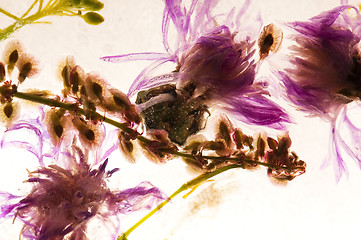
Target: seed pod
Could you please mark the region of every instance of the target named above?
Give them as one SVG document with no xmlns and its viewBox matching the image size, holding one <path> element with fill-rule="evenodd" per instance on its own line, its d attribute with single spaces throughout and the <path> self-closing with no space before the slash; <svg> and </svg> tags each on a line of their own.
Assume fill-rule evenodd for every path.
<svg viewBox="0 0 361 240">
<path fill-rule="evenodd" d="M 104 17 L 101 15 L 95 12 L 88 12 L 85 14 L 80 16 L 84 19 L 84 21 L 87 23 L 93 25 L 97 25 L 102 23 L 103 21 L 104 23 Z"/>
<path fill-rule="evenodd" d="M 135 147 L 134 143 L 131 138 L 126 132 L 120 131 L 118 136 L 119 142 L 119 146 L 121 151 L 129 162 L 134 163 L 135 163 Z"/>
<path fill-rule="evenodd" d="M 89 149 L 93 149 L 97 147 L 103 142 L 104 138 L 104 132 L 102 127 L 99 123 L 95 124 L 88 122 L 83 119 L 79 117 L 75 117 L 72 121 L 74 127 L 78 130 L 79 134 L 78 136 L 80 141 L 84 147 Z"/>
<path fill-rule="evenodd" d="M 261 135 L 259 135 L 257 139 L 256 146 L 257 146 L 256 149 L 256 158 L 260 158 L 264 157 L 265 153 L 265 148 L 266 144 L 264 139 L 263 139 Z"/>
<path fill-rule="evenodd" d="M 278 148 L 281 154 L 282 153 L 288 153 L 290 147 L 292 143 L 292 142 L 288 134 L 279 139 L 279 143 Z"/>
<path fill-rule="evenodd" d="M 109 87 L 107 83 L 96 74 L 94 73 L 89 73 L 85 79 L 84 83 L 85 89 L 85 93 L 88 98 L 93 101 L 101 102 L 102 104 L 106 92 Z"/>
<path fill-rule="evenodd" d="M 4 113 L 7 118 L 10 119 L 12 115 L 14 110 L 12 104 L 13 103 L 8 103 L 4 106 L 3 111 Z"/>
<path fill-rule="evenodd" d="M 24 53 L 24 54 L 21 55 L 16 65 L 19 71 L 18 79 L 21 84 L 26 78 L 30 78 L 37 73 L 38 73 L 38 64 L 33 56 Z"/>
<path fill-rule="evenodd" d="M 1 61 L 0 63 L 0 82 L 3 82 L 5 80 L 6 76 L 5 67 L 3 63 Z"/>
<path fill-rule="evenodd" d="M 273 24 L 268 24 L 270 25 L 265 26 L 262 31 L 259 37 L 258 42 L 260 58 L 263 59 L 269 55 L 269 52 L 277 52 L 279 49 L 281 45 L 283 38 L 283 33 L 281 29 L 277 27 Z"/>
<path fill-rule="evenodd" d="M 10 42 L 6 45 L 5 50 L 3 53 L 3 62 L 7 67 L 7 71 L 9 75 L 11 74 L 19 58 L 22 54 L 23 48 L 20 43 L 20 42 L 16 40 Z"/>
<path fill-rule="evenodd" d="M 78 65 L 75 65 L 70 72 L 69 77 L 69 84 L 71 88 L 73 94 L 77 94 L 79 92 L 80 88 L 80 87 L 83 83 L 83 79 L 85 74 L 84 73 L 83 69 Z"/>
<path fill-rule="evenodd" d="M 19 104 L 18 104 L 15 102 L 8 102 L 6 103 L 1 105 L 0 118 L 1 122 L 6 126 L 10 126 L 18 117 L 19 109 Z"/>
<path fill-rule="evenodd" d="M 61 109 L 50 109 L 46 114 L 46 122 L 47 130 L 49 134 L 51 140 L 54 145 L 57 146 L 61 141 L 64 137 L 65 133 L 69 130 L 69 123 L 68 118 L 72 116 L 65 116 L 65 110 Z"/>
<path fill-rule="evenodd" d="M 272 151 L 277 151 L 278 146 L 278 142 L 274 139 L 269 137 L 267 139 L 267 143 L 270 149 L 274 150 Z"/>
</svg>

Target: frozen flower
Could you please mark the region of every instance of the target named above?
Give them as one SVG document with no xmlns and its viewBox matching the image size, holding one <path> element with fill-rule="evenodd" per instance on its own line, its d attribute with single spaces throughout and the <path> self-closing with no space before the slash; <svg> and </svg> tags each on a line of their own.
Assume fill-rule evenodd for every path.
<svg viewBox="0 0 361 240">
<path fill-rule="evenodd" d="M 24 224 L 21 234 L 24 239 L 35 239 L 39 240 L 52 239 L 88 239 L 87 234 L 87 225 L 96 219 L 113 229 L 109 235 L 116 240 L 119 228 L 119 222 L 113 222 L 112 219 L 120 214 L 126 214 L 140 209 L 149 208 L 154 204 L 166 198 L 162 192 L 148 182 L 144 182 L 133 188 L 124 190 L 112 190 L 107 187 L 107 179 L 120 169 L 106 170 L 108 159 L 102 160 L 97 169 L 93 167 L 88 163 L 88 157 L 78 148 L 73 146 L 71 151 L 63 155 L 63 166 L 55 165 L 51 165 L 39 168 L 29 173 L 29 177 L 26 181 L 34 186 L 26 196 L 15 196 L 11 194 L 1 193 L 0 197 L 4 198 L 0 206 L 0 217 L 5 218 L 13 218 L 16 220 L 21 220 Z"/>
<path fill-rule="evenodd" d="M 293 65 L 278 73 L 286 89 L 287 94 L 286 98 L 300 110 L 307 112 L 311 115 L 320 117 L 332 123 L 332 140 L 333 158 L 336 158 L 335 165 L 338 179 L 346 170 L 340 148 L 344 146 L 337 144 L 343 141 L 337 130 L 338 121 L 344 122 L 347 128 L 352 128 L 345 120 L 346 115 L 342 114 L 342 119 L 338 119 L 339 114 L 346 105 L 353 101 L 359 101 L 361 96 L 360 80 L 361 74 L 361 65 L 359 44 L 361 35 L 360 29 L 361 17 L 357 9 L 350 6 L 340 6 L 322 13 L 305 22 L 294 22 L 287 24 L 297 33 L 293 36 L 296 44 L 290 48 L 292 52 L 290 63 Z M 356 152 L 360 142 L 356 137 L 354 140 L 357 146 L 344 148 L 348 154 L 356 158 L 359 163 L 361 163 L 361 159 Z M 351 10 L 356 10 L 356 16 L 350 16 L 347 12 Z"/>
<path fill-rule="evenodd" d="M 106 61 L 117 62 L 140 60 L 154 60 L 153 64 L 142 71 L 130 88 L 128 95 L 132 96 L 138 92 L 137 105 L 144 116 L 147 127 L 151 129 L 165 129 L 173 142 L 183 144 L 188 136 L 202 129 L 210 107 L 220 108 L 227 111 L 243 122 L 277 128 L 283 128 L 282 122 L 289 121 L 287 114 L 267 97 L 268 93 L 260 83 L 255 83 L 256 74 L 259 63 L 255 57 L 256 48 L 255 43 L 261 24 L 259 18 L 253 22 L 246 19 L 246 13 L 251 1 L 247 1 L 237 14 L 234 7 L 228 14 L 212 14 L 218 1 L 199 1 L 193 0 L 188 7 L 184 6 L 181 0 L 166 0 L 162 24 L 163 42 L 166 53 L 148 53 L 130 54 L 101 58 Z M 271 51 L 277 51 L 280 43 L 279 36 L 276 40 L 272 27 L 263 31 L 263 39 L 260 39 L 259 44 L 262 48 L 262 59 Z M 176 64 L 174 72 L 158 76 L 153 76 L 159 67 L 168 62 L 172 62 Z M 174 48 L 172 48 L 168 38 L 170 24 L 174 25 L 177 34 Z M 147 121 L 148 116 L 154 116 L 162 110 L 165 116 L 156 120 Z M 172 118 L 174 112 L 185 114 L 185 118 Z M 189 119 L 198 119 L 192 122 L 186 121 Z M 143 95 L 151 95 L 144 99 Z M 175 134 L 172 129 L 178 129 Z M 180 137 L 178 133 L 185 136 Z"/>
</svg>

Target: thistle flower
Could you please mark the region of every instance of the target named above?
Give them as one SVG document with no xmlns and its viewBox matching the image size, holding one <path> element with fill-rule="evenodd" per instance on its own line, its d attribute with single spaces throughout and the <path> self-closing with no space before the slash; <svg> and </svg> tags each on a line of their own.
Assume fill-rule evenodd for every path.
<svg viewBox="0 0 361 240">
<path fill-rule="evenodd" d="M 281 108 L 266 97 L 267 93 L 261 84 L 254 83 L 258 64 L 254 56 L 256 51 L 255 42 L 258 31 L 247 31 L 256 27 L 247 25 L 245 13 L 251 2 L 247 1 L 236 16 L 234 8 L 229 14 L 221 14 L 214 17 L 212 11 L 218 1 L 192 1 L 189 8 L 184 7 L 181 0 L 167 0 L 165 4 L 162 27 L 164 47 L 167 53 L 143 53 L 104 57 L 102 59 L 106 61 L 117 62 L 136 60 L 155 60 L 153 64 L 142 71 L 130 88 L 128 95 L 132 96 L 137 93 L 142 94 L 147 91 L 159 92 L 146 101 L 137 101 L 146 120 L 148 114 L 154 116 L 158 109 L 162 109 L 169 116 L 174 116 L 173 111 L 185 112 L 185 116 L 193 113 L 193 109 L 197 109 L 198 119 L 206 119 L 208 106 L 224 109 L 243 122 L 260 125 L 264 125 L 276 128 L 283 128 L 282 122 L 290 121 L 287 115 Z M 149 129 L 163 129 L 169 132 L 171 140 L 180 144 L 184 144 L 185 138 L 178 138 L 164 126 L 169 126 L 170 129 L 190 129 L 189 122 L 184 118 L 178 126 L 173 119 L 166 122 L 160 118 L 158 123 L 154 120 L 145 122 Z M 176 64 L 174 72 L 155 77 L 151 74 L 166 62 L 172 62 Z M 172 22 L 177 33 L 175 48 L 171 48 L 168 39 L 169 26 Z M 185 132 L 186 137 L 200 130 L 205 121 L 197 121 L 193 131 Z M 218 23 L 218 18 L 225 17 L 223 25 Z M 169 90 L 169 86 L 175 84 L 175 90 Z M 268 47 L 269 52 L 278 49 Z M 144 112 L 149 109 L 148 113 Z"/>
<path fill-rule="evenodd" d="M 297 44 L 291 47 L 292 54 L 290 62 L 292 66 L 278 73 L 286 89 L 287 94 L 286 98 L 299 109 L 308 113 L 313 116 L 317 116 L 331 122 L 332 126 L 332 130 L 331 137 L 332 141 L 333 157 L 335 160 L 336 176 L 338 180 L 346 169 L 340 148 L 344 148 L 348 154 L 354 157 L 361 164 L 361 158 L 357 155 L 359 142 L 356 137 L 353 139 L 357 145 L 352 147 L 345 146 L 337 128 L 338 117 L 348 103 L 360 100 L 360 73 L 361 66 L 359 45 L 361 34 L 359 27 L 361 23 L 361 17 L 357 9 L 351 6 L 340 6 L 322 13 L 305 22 L 292 22 L 287 25 L 296 31 L 294 38 Z M 350 129 L 352 126 L 346 122 L 346 114 L 341 114 L 343 119 L 338 120 L 345 123 L 345 127 Z M 347 14 L 348 9 L 356 10 L 356 16 L 354 17 Z"/>
<path fill-rule="evenodd" d="M 115 239 L 118 233 L 119 223 L 111 223 L 111 218 L 120 214 L 125 214 L 145 208 L 150 208 L 153 204 L 166 198 L 161 191 L 146 181 L 133 188 L 124 190 L 112 190 L 107 187 L 107 179 L 120 169 L 115 169 L 106 171 L 106 167 L 108 163 L 108 159 L 102 161 L 98 168 L 91 167 L 85 154 L 77 146 L 72 146 L 72 150 L 63 155 L 63 166 L 53 165 L 42 167 L 34 171 L 29 173 L 29 177 L 26 182 L 34 185 L 29 194 L 24 197 L 1 193 L 0 196 L 6 199 L 1 203 L 0 213 L 0 217 L 5 218 L 14 218 L 14 220 L 21 220 L 25 224 L 20 234 L 26 239 L 88 239 L 86 232 L 88 223 L 97 219 L 104 224 L 113 228 L 112 239 Z"/>
</svg>

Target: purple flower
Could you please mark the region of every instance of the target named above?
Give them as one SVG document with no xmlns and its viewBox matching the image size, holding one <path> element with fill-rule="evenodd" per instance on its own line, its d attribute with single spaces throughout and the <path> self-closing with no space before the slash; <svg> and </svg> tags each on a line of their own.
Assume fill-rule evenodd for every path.
<svg viewBox="0 0 361 240">
<path fill-rule="evenodd" d="M 88 162 L 87 156 L 78 148 L 73 146 L 71 152 L 64 153 L 63 166 L 53 165 L 42 167 L 34 171 L 29 173 L 29 177 L 26 182 L 34 185 L 28 195 L 24 197 L 16 196 L 6 193 L 0 193 L 0 197 L 5 199 L 0 206 L 0 217 L 5 218 L 14 218 L 23 221 L 24 225 L 21 234 L 25 239 L 35 239 L 39 240 L 52 239 L 88 239 L 86 233 L 88 223 L 97 219 L 112 229 L 111 235 L 114 240 L 119 232 L 119 222 L 110 221 L 119 214 L 126 214 L 140 209 L 149 208 L 155 203 L 167 198 L 161 191 L 146 181 L 133 188 L 124 190 L 112 190 L 107 187 L 107 180 L 117 169 L 106 171 L 106 167 L 108 163 L 108 159 L 102 161 L 98 168 L 92 168 Z"/>
<path fill-rule="evenodd" d="M 296 31 L 294 38 L 296 45 L 291 47 L 292 55 L 290 60 L 291 66 L 283 71 L 277 72 L 285 87 L 287 95 L 286 98 L 299 109 L 312 115 L 320 117 L 329 121 L 332 123 L 331 148 L 333 152 L 333 157 L 337 160 L 335 163 L 337 179 L 339 179 L 346 170 L 341 152 L 341 147 L 349 154 L 355 157 L 360 164 L 361 158 L 354 152 L 358 147 L 349 147 L 343 143 L 342 137 L 338 131 L 339 124 L 338 121 L 345 123 L 345 127 L 350 130 L 353 126 L 348 119 L 345 113 L 340 115 L 340 111 L 345 111 L 345 106 L 352 101 L 361 99 L 361 63 L 360 50 L 358 46 L 361 35 L 360 29 L 361 17 L 357 9 L 351 6 L 340 6 L 322 13 L 305 22 L 292 22 L 287 25 Z M 347 15 L 349 10 L 356 10 L 356 16 Z"/>
<path fill-rule="evenodd" d="M 166 0 L 162 23 L 163 43 L 166 53 L 137 53 L 123 55 L 103 57 L 104 61 L 117 62 L 140 60 L 155 60 L 152 64 L 143 70 L 131 86 L 128 95 L 132 96 L 141 90 L 152 88 L 170 83 L 175 83 L 178 91 L 182 91 L 190 86 L 194 91 L 191 96 L 202 100 L 202 104 L 212 107 L 220 108 L 227 111 L 243 122 L 260 125 L 264 125 L 276 128 L 283 128 L 282 122 L 288 122 L 289 118 L 283 110 L 266 96 L 268 94 L 260 84 L 255 83 L 256 71 L 259 61 L 255 61 L 255 41 L 260 29 L 261 21 L 256 18 L 256 26 L 247 23 L 255 23 L 246 19 L 246 12 L 250 5 L 250 1 L 246 1 L 237 14 L 234 7 L 228 14 L 212 14 L 218 1 L 203 1 L 193 0 L 188 8 L 183 5 L 181 0 Z M 168 62 L 172 62 L 177 65 L 174 72 L 154 77 L 153 73 L 161 66 Z M 174 26 L 177 34 L 174 48 L 172 48 L 168 38 L 168 33 L 171 22 Z M 162 101 L 169 101 L 169 95 L 164 96 L 151 103 L 156 104 Z"/>
</svg>

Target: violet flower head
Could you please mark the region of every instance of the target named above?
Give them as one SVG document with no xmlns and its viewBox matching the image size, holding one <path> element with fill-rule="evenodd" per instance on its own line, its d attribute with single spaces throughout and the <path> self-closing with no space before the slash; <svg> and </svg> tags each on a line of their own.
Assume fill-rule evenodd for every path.
<svg viewBox="0 0 361 240">
<path fill-rule="evenodd" d="M 141 111 L 158 103 L 172 101 L 178 96 L 196 101 L 206 107 L 213 107 L 225 110 L 238 119 L 246 123 L 269 126 L 276 128 L 283 128 L 282 122 L 288 122 L 289 118 L 282 108 L 274 103 L 267 97 L 268 93 L 261 84 L 255 82 L 257 67 L 259 63 L 255 58 L 257 36 L 260 31 L 261 25 L 260 19 L 253 21 L 247 21 L 246 14 L 251 2 L 247 0 L 237 14 L 235 7 L 227 14 L 212 14 L 218 1 L 201 1 L 193 0 L 187 8 L 180 0 L 166 0 L 162 25 L 163 37 L 163 42 L 166 53 L 142 53 L 103 57 L 104 61 L 117 62 L 140 60 L 154 60 L 153 64 L 143 70 L 131 86 L 128 95 L 132 96 L 140 91 L 155 88 L 159 92 L 161 87 L 171 84 L 175 84 L 176 88 L 173 96 L 164 92 L 147 102 L 137 102 Z M 154 72 L 161 66 L 169 61 L 176 64 L 175 70 L 170 73 L 154 77 Z M 170 23 L 174 25 L 177 35 L 173 49 L 168 38 Z M 184 102 L 179 106 L 186 106 L 188 102 Z"/>
<path fill-rule="evenodd" d="M 33 187 L 28 195 L 24 197 L 16 196 L 9 194 L 1 193 L 0 197 L 5 198 L 0 208 L 0 217 L 7 218 L 11 217 L 23 221 L 24 225 L 21 234 L 25 239 L 34 239 L 38 240 L 53 239 L 88 239 L 86 232 L 88 223 L 96 218 L 112 229 L 111 235 L 114 240 L 119 232 L 119 222 L 112 222 L 112 217 L 116 217 L 119 214 L 124 214 L 144 208 L 150 208 L 153 204 L 166 198 L 162 192 L 147 182 L 141 183 L 136 187 L 124 190 L 110 190 L 107 186 L 106 179 L 119 169 L 115 169 L 106 171 L 108 159 L 102 162 L 98 168 L 93 168 L 87 163 L 87 158 L 79 148 L 73 146 L 72 151 L 63 155 L 66 159 L 65 167 L 61 167 L 57 165 L 50 165 L 46 167 L 42 167 L 34 171 L 29 173 L 29 177 L 26 182 L 33 184 Z M 16 203 L 12 203 L 17 199 L 21 199 Z"/>
<path fill-rule="evenodd" d="M 347 153 L 356 159 L 361 165 L 361 159 L 356 152 L 358 147 L 348 147 L 345 143 L 337 129 L 340 123 L 345 123 L 345 127 L 350 129 L 354 127 L 347 123 L 346 114 L 340 114 L 349 102 L 355 101 L 359 101 L 361 96 L 361 62 L 359 45 L 361 34 L 360 30 L 361 18 L 359 10 L 351 6 L 340 6 L 322 13 L 305 22 L 293 22 L 287 25 L 297 32 L 294 37 L 296 44 L 290 48 L 292 55 L 290 58 L 291 67 L 287 68 L 283 71 L 278 72 L 279 76 L 285 87 L 287 95 L 286 98 L 299 109 L 306 112 L 311 115 L 320 117 L 332 123 L 331 149 L 333 150 L 333 158 L 336 158 L 335 165 L 338 180 L 342 174 L 346 169 L 341 152 L 341 148 L 345 149 Z M 356 10 L 356 16 L 351 16 L 348 11 Z M 355 145 L 359 145 L 361 142 L 355 137 Z"/>
</svg>

